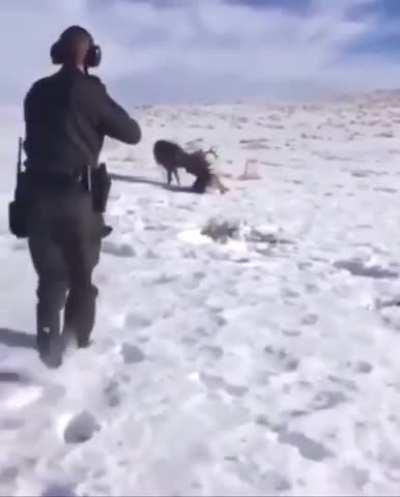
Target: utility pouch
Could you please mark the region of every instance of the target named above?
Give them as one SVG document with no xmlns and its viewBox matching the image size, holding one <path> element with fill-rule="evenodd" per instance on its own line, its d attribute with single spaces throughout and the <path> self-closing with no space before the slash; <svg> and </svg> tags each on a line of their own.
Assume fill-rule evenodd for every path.
<svg viewBox="0 0 400 497">
<path fill-rule="evenodd" d="M 22 140 L 20 137 L 18 147 L 18 159 L 17 164 L 16 187 L 13 201 L 9 203 L 9 228 L 11 233 L 18 238 L 25 238 L 28 236 L 27 221 L 30 204 L 31 190 L 26 172 L 22 170 Z"/>
<path fill-rule="evenodd" d="M 91 190 L 93 206 L 94 211 L 100 213 L 104 213 L 106 210 L 108 200 L 111 187 L 111 178 L 107 171 L 106 164 L 102 162 L 98 167 L 93 169 L 91 173 Z"/>
</svg>

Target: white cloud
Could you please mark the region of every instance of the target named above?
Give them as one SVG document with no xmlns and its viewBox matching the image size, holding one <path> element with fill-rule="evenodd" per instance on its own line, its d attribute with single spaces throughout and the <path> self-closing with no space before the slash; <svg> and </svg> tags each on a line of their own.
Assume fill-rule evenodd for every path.
<svg viewBox="0 0 400 497">
<path fill-rule="evenodd" d="M 104 63 L 99 71 L 115 92 L 123 94 L 125 99 L 150 101 L 154 100 L 187 98 L 191 99 L 236 98 L 275 94 L 292 92 L 296 96 L 301 96 L 308 85 L 313 88 L 347 90 L 368 89 L 374 86 L 390 86 L 400 76 L 400 72 L 392 62 L 382 57 L 350 56 L 347 52 L 347 46 L 363 37 L 383 29 L 377 16 L 366 14 L 355 19 L 351 14 L 352 8 L 369 5 L 375 0 L 313 0 L 310 15 L 300 16 L 283 9 L 257 9 L 238 4 L 228 4 L 221 0 L 190 0 L 168 3 L 160 9 L 155 2 L 120 0 L 69 0 L 65 2 L 50 0 L 2 0 L 0 23 L 0 58 L 9 70 L 0 83 L 0 100 L 20 101 L 32 81 L 49 71 L 49 45 L 68 24 L 79 23 L 91 30 L 104 49 Z"/>
</svg>

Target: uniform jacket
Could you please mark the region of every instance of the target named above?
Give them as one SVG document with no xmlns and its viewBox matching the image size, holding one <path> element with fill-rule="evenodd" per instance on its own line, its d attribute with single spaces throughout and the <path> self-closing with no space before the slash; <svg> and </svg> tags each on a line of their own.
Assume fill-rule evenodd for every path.
<svg viewBox="0 0 400 497">
<path fill-rule="evenodd" d="M 28 92 L 24 102 L 24 111 L 26 126 L 25 150 L 27 157 L 27 168 L 32 172 L 68 175 L 80 174 L 83 168 L 96 165 L 106 135 L 129 144 L 138 144 L 142 135 L 138 124 L 115 102 L 111 99 L 99 78 L 85 74 L 78 69 L 65 67 L 51 76 L 37 81 Z"/>
</svg>

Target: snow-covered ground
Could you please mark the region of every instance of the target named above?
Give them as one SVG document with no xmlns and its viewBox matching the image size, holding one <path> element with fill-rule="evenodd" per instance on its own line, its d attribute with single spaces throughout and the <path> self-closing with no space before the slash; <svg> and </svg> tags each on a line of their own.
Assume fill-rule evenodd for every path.
<svg viewBox="0 0 400 497">
<path fill-rule="evenodd" d="M 35 278 L 25 242 L 14 239 L 7 232 L 6 206 L 14 163 L 17 124 L 1 130 L 2 182 L 0 240 L 1 285 L 0 290 L 0 495 L 398 495 L 400 487 L 400 309 L 395 304 L 400 295 L 399 199 L 400 177 L 400 97 L 378 96 L 312 106 L 145 107 L 133 110 L 143 128 L 144 141 L 135 148 L 109 142 L 104 155 L 116 175 L 107 218 L 115 230 L 104 242 L 102 259 L 94 277 L 101 290 L 94 345 L 86 351 L 71 351 L 59 371 L 47 370 L 38 359 L 34 347 Z M 184 145 L 217 146 L 220 154 L 219 169 L 230 193 L 199 196 L 164 189 L 162 171 L 153 163 L 152 144 L 159 138 L 173 139 Z M 201 233 L 211 219 L 214 226 L 226 222 L 238 229 L 224 244 Z M 258 179 L 240 180 L 247 160 Z M 192 179 L 186 175 L 182 182 L 189 185 Z"/>
</svg>

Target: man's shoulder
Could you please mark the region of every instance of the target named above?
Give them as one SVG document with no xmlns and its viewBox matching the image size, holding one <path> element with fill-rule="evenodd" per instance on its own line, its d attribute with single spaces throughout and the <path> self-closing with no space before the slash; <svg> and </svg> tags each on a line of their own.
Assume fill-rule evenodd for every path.
<svg viewBox="0 0 400 497">
<path fill-rule="evenodd" d="M 44 77 L 34 82 L 31 86 L 28 92 L 27 96 L 41 91 L 49 87 L 54 81 L 57 75 L 57 73 L 54 74 L 46 77 Z"/>
<path fill-rule="evenodd" d="M 61 71 L 55 73 L 45 77 L 39 79 L 32 84 L 31 88 L 42 88 L 53 84 L 63 79 L 63 75 Z M 89 82 L 94 85 L 104 87 L 103 83 L 99 77 L 92 75 L 87 75 L 79 74 L 79 78 L 74 74 L 72 78 L 71 77 L 72 81 L 85 81 Z"/>
<path fill-rule="evenodd" d="M 85 76 L 85 81 L 89 83 L 92 87 L 96 87 L 102 89 L 102 90 L 105 89 L 105 86 L 101 79 L 97 76 L 96 76 L 89 74 Z"/>
<path fill-rule="evenodd" d="M 99 77 L 94 75 L 88 74 L 87 76 L 88 80 L 94 83 L 98 84 L 103 85 L 103 84 L 100 78 Z"/>
</svg>

